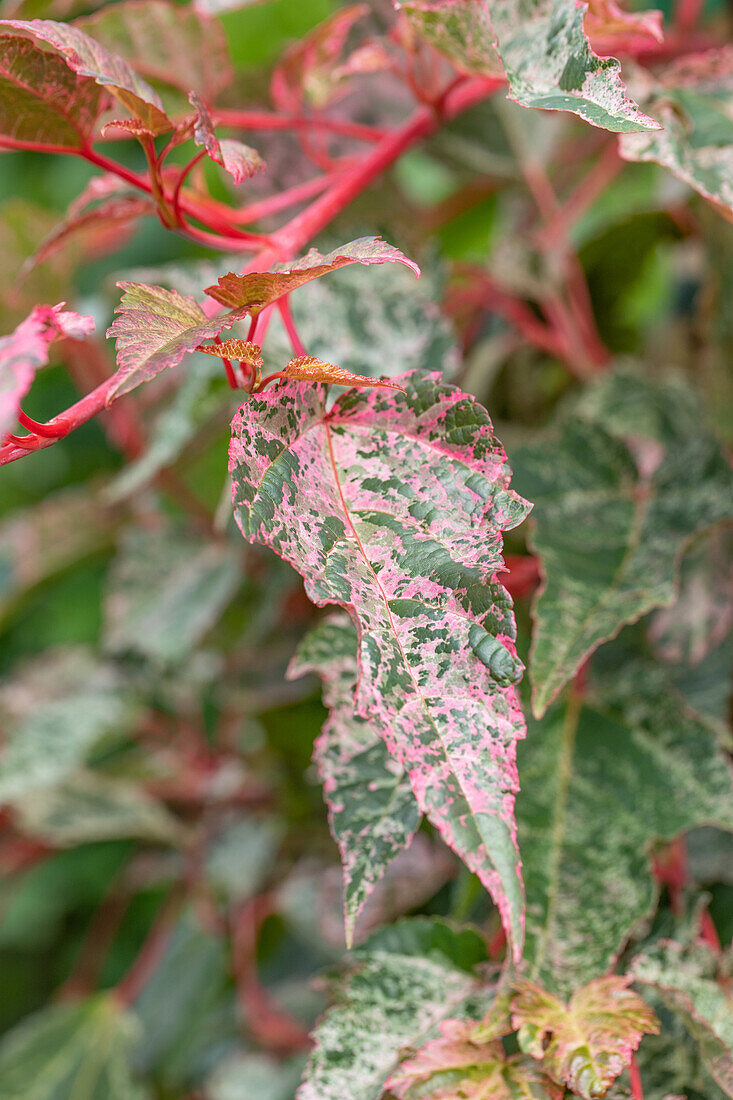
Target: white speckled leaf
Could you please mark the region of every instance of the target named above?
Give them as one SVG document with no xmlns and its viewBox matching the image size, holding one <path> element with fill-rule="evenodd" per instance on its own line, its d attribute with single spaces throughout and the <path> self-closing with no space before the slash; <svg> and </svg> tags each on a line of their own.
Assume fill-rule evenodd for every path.
<svg viewBox="0 0 733 1100">
<path fill-rule="evenodd" d="M 300 676 L 310 671 L 318 674 L 323 682 L 323 697 L 330 714 L 316 743 L 314 752 L 328 805 L 331 830 L 339 847 L 344 871 L 344 906 L 347 944 L 351 946 L 356 920 L 367 898 L 394 858 L 411 840 L 419 824 L 420 813 L 407 776 L 388 750 L 373 721 L 368 721 L 354 712 L 353 699 L 357 676 L 357 632 L 348 616 L 340 612 L 325 619 L 305 637 L 288 670 L 288 676 Z"/>
<path fill-rule="evenodd" d="M 665 167 L 717 207 L 729 220 L 733 218 L 733 47 L 728 45 L 720 49 L 713 49 L 681 59 L 660 75 L 657 82 L 648 89 L 649 105 L 665 128 L 656 132 L 623 135 L 620 142 L 620 154 L 629 161 L 650 161 Z"/>
<path fill-rule="evenodd" d="M 718 961 L 711 951 L 702 944 L 686 950 L 680 944 L 666 940 L 653 950 L 637 958 L 632 965 L 634 980 L 656 992 L 667 1007 L 676 1013 L 699 1044 L 702 1057 L 713 1078 L 727 1096 L 733 1097 L 733 999 L 730 994 L 729 979 L 718 980 Z"/>
<path fill-rule="evenodd" d="M 491 1000 L 491 991 L 482 991 L 477 979 L 471 975 L 471 966 L 481 960 L 481 939 L 473 932 L 454 933 L 441 922 L 420 918 L 391 927 L 376 935 L 352 956 L 355 965 L 350 975 L 335 988 L 337 1003 L 316 1026 L 315 1043 L 297 1098 L 301 1100 L 381 1100 L 387 1078 L 399 1067 L 405 1047 L 418 1047 L 435 1034 L 440 1023 L 449 1017 L 478 1016 Z"/>
<path fill-rule="evenodd" d="M 525 107 L 569 111 L 579 115 L 593 125 L 616 132 L 628 132 L 659 129 L 659 124 L 642 112 L 636 104 L 626 96 L 618 62 L 613 58 L 599 58 L 591 49 L 583 28 L 583 7 L 570 0 L 492 0 L 489 9 L 499 53 L 509 80 L 510 98 Z"/>
<path fill-rule="evenodd" d="M 733 829 L 733 787 L 729 765 L 717 742 L 717 729 L 708 721 L 687 710 L 659 665 L 632 662 L 609 676 L 608 683 L 594 687 L 585 705 L 573 696 L 568 704 L 556 704 L 540 722 L 532 723 L 518 758 L 522 785 L 517 810 L 527 898 L 527 955 L 531 977 L 564 994 L 607 970 L 634 925 L 651 911 L 656 893 L 649 866 L 650 846 L 655 839 L 670 839 L 699 824 L 710 823 Z"/>
<path fill-rule="evenodd" d="M 692 395 L 682 387 L 659 387 L 624 371 L 588 389 L 572 417 L 565 416 L 559 438 L 519 448 L 513 455 L 516 489 L 534 502 L 532 544 L 540 557 L 544 583 L 533 604 L 534 629 L 530 663 L 534 712 L 540 716 L 588 655 L 623 627 L 654 608 L 674 603 L 679 559 L 691 536 L 733 514 L 733 473 L 719 444 L 700 421 L 703 416 Z"/>
<path fill-rule="evenodd" d="M 515 957 L 521 953 L 523 898 L 513 819 L 516 741 L 524 735 L 524 724 L 514 685 L 522 673 L 514 646 L 515 627 L 510 598 L 497 579 L 502 568 L 501 531 L 520 524 L 529 507 L 509 489 L 509 470 L 486 411 L 473 399 L 431 377 L 400 376 L 407 395 L 386 395 L 380 390 L 349 390 L 328 411 L 326 386 L 288 383 L 251 398 L 234 420 L 230 457 L 236 519 L 246 539 L 269 545 L 303 574 L 308 595 L 316 604 L 338 603 L 350 611 L 359 633 L 359 674 L 354 713 L 376 723 L 392 753 L 408 773 L 419 805 L 450 845 L 482 880 L 498 904 Z"/>
</svg>

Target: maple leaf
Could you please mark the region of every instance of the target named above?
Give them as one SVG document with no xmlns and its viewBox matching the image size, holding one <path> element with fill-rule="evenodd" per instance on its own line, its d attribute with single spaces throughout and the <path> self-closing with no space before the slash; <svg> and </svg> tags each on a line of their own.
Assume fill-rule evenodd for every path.
<svg viewBox="0 0 733 1100">
<path fill-rule="evenodd" d="M 123 296 L 116 309 L 118 315 L 106 333 L 108 338 L 116 338 L 118 370 L 107 398 L 108 403 L 142 383 L 150 380 L 163 370 L 178 365 L 187 353 L 197 350 L 202 341 L 215 337 L 226 328 L 230 328 L 243 315 L 236 311 L 213 318 L 207 317 L 199 304 L 191 297 L 157 286 L 121 281 L 115 284 L 123 290 Z"/>
<path fill-rule="evenodd" d="M 234 419 L 230 457 L 235 515 L 245 539 L 269 545 L 303 575 L 308 596 L 318 604 L 336 603 L 348 608 L 358 625 L 360 673 L 354 703 L 356 715 L 375 720 L 389 748 L 408 773 L 419 807 L 496 898 L 515 958 L 521 953 L 523 904 L 513 820 L 516 742 L 525 731 L 514 685 L 522 673 L 514 648 L 515 629 L 510 599 L 496 577 L 502 569 L 501 531 L 519 524 L 529 507 L 509 489 L 509 470 L 485 409 L 455 388 L 413 373 L 398 378 L 407 395 L 396 399 L 377 390 L 348 390 L 328 411 L 326 386 L 285 383 L 250 399 Z"/>
<path fill-rule="evenodd" d="M 548 1075 L 586 1100 L 601 1098 L 627 1065 L 645 1033 L 658 1034 L 659 1025 L 653 1012 L 629 986 L 631 977 L 607 976 L 596 979 L 574 993 L 567 1005 L 541 987 L 529 982 L 521 984 L 512 1004 L 512 1023 L 517 1030 L 520 1048 L 540 1062 Z"/>
<path fill-rule="evenodd" d="M 256 150 L 239 141 L 227 139 L 220 140 L 216 135 L 210 116 L 203 102 L 196 93 L 190 92 L 189 101 L 195 110 L 194 129 L 194 141 L 196 145 L 203 146 L 208 156 L 231 176 L 237 185 L 265 167 L 264 161 Z"/>
<path fill-rule="evenodd" d="M 61 55 L 69 69 L 83 77 L 90 78 L 113 95 L 155 135 L 172 129 L 172 124 L 165 113 L 158 93 L 137 74 L 127 61 L 106 49 L 73 24 L 38 19 L 28 21 L 16 20 L 0 20 L 0 27 L 8 26 L 35 40 L 47 43 Z"/>
<path fill-rule="evenodd" d="M 358 263 L 366 265 L 399 262 L 410 268 L 419 276 L 420 272 L 417 265 L 396 248 L 384 242 L 378 237 L 363 237 L 324 255 L 312 248 L 305 256 L 286 265 L 276 266 L 270 272 L 239 274 L 231 272 L 219 278 L 217 285 L 205 288 L 205 293 L 224 306 L 248 311 L 254 316 L 268 305 L 300 286 L 351 263 Z"/>
<path fill-rule="evenodd" d="M 284 369 L 283 374 L 287 379 L 303 381 L 320 382 L 345 386 L 380 387 L 386 387 L 404 391 L 398 383 L 385 379 L 378 379 L 356 374 L 310 356 L 300 356 L 291 359 Z"/>
<path fill-rule="evenodd" d="M 67 337 L 80 339 L 90 334 L 94 329 L 94 321 L 91 317 L 63 310 L 64 302 L 53 307 L 37 305 L 28 317 L 10 335 L 0 338 L 0 435 L 4 434 L 13 423 L 23 398 L 29 389 L 36 371 L 48 362 L 48 347 L 55 341 Z"/>
</svg>

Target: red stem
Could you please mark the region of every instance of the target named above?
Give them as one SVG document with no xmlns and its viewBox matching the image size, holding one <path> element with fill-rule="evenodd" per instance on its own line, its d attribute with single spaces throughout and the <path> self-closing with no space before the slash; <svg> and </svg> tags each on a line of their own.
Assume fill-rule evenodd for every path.
<svg viewBox="0 0 733 1100">
<path fill-rule="evenodd" d="M 642 1082 L 640 1073 L 635 1055 L 632 1054 L 629 1068 L 632 1100 L 644 1100 L 644 1096 Z"/>
<path fill-rule="evenodd" d="M 206 150 L 202 150 L 195 156 L 191 160 L 182 170 L 175 185 L 172 198 L 172 204 L 178 225 L 182 227 L 186 224 L 181 209 L 181 191 L 183 184 L 190 173 L 206 154 Z"/>
<path fill-rule="evenodd" d="M 45 438 L 56 439 L 60 438 L 67 434 L 69 430 L 68 421 L 62 416 L 57 417 L 54 424 L 41 423 L 33 419 L 19 409 L 17 413 L 17 419 L 20 424 L 31 432 Z"/>
<path fill-rule="evenodd" d="M 154 921 L 146 939 L 136 959 L 120 983 L 116 986 L 115 993 L 117 999 L 122 1005 L 127 1006 L 134 1002 L 148 983 L 162 960 L 172 934 L 175 922 L 183 903 L 184 897 L 182 889 L 178 888 L 172 891 L 163 903 Z"/>
<path fill-rule="evenodd" d="M 331 119 L 320 116 L 287 115 L 263 110 L 252 110 L 244 111 L 228 109 L 217 109 L 214 113 L 214 123 L 235 128 L 267 131 L 273 130 L 297 129 L 305 126 L 368 142 L 377 142 L 384 138 L 386 131 L 379 128 L 352 122 L 348 120 Z"/>
<path fill-rule="evenodd" d="M 240 225 L 253 223 L 298 203 L 309 199 L 319 194 L 335 180 L 344 170 L 340 169 L 335 172 L 321 175 L 290 188 L 245 207 L 238 211 L 232 211 L 231 220 Z"/>
<path fill-rule="evenodd" d="M 297 331 L 287 296 L 280 299 L 277 304 L 280 313 L 294 352 L 296 356 L 307 356 L 307 351 Z"/>
</svg>

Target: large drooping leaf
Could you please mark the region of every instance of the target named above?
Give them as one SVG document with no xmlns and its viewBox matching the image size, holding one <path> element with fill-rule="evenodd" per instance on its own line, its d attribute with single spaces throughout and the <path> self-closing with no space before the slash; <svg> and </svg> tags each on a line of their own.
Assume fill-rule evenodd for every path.
<svg viewBox="0 0 733 1100">
<path fill-rule="evenodd" d="M 64 302 L 52 307 L 40 305 L 35 307 L 27 319 L 11 334 L 0 338 L 0 438 L 13 425 L 22 400 L 30 388 L 36 371 L 48 363 L 48 348 L 55 341 L 66 337 L 83 338 L 94 330 L 94 318 L 63 310 Z"/>
<path fill-rule="evenodd" d="M 535 503 L 532 543 L 539 555 L 544 583 L 533 605 L 534 629 L 530 665 L 535 713 L 541 716 L 558 692 L 596 647 L 650 610 L 674 602 L 679 559 L 687 541 L 697 532 L 733 514 L 733 473 L 717 441 L 706 428 L 697 401 L 683 386 L 659 386 L 624 371 L 590 388 L 572 414 L 562 417 L 559 437 L 520 448 L 513 454 L 517 490 Z"/>
<path fill-rule="evenodd" d="M 508 1058 L 500 1041 L 478 1043 L 471 1037 L 475 1022 L 450 1019 L 440 1024 L 440 1038 L 429 1040 L 413 1057 L 406 1060 L 388 1081 L 389 1091 L 402 1100 L 429 1100 L 434 1097 L 438 1100 L 539 1100 L 563 1100 L 565 1089 L 549 1080 L 530 1059 L 517 1056 Z"/>
<path fill-rule="evenodd" d="M 219 139 L 216 134 L 211 119 L 204 103 L 196 93 L 192 92 L 188 98 L 195 111 L 194 130 L 194 140 L 196 144 L 203 147 L 210 158 L 225 169 L 237 185 L 265 167 L 264 162 L 256 150 L 239 141 L 228 139 Z"/>
<path fill-rule="evenodd" d="M 134 722 L 137 711 L 128 689 L 114 669 L 96 660 L 86 650 L 79 648 L 43 654 L 24 670 L 22 676 L 18 671 L 0 689 L 0 714 L 5 738 L 0 760 L 0 801 L 16 800 L 31 792 L 51 787 L 73 772 L 87 757 L 92 748 L 104 738 L 124 735 Z"/>
<path fill-rule="evenodd" d="M 727 1096 L 733 1097 L 733 998 L 730 993 L 730 976 L 718 972 L 720 960 L 703 944 L 688 949 L 673 941 L 665 940 L 654 949 L 634 959 L 632 973 L 635 981 L 657 993 L 665 1005 L 678 1015 L 699 1045 L 703 1060 L 713 1078 Z"/>
<path fill-rule="evenodd" d="M 187 354 L 193 351 L 204 341 L 212 338 L 231 326 L 245 314 L 246 310 L 235 311 L 212 318 L 207 316 L 195 299 L 161 287 L 123 281 L 116 283 L 124 292 L 116 310 L 117 316 L 108 330 L 107 337 L 116 339 L 118 368 L 115 384 L 108 394 L 108 402 L 154 377 L 164 369 L 178 365 Z"/>
<path fill-rule="evenodd" d="M 76 75 L 61 58 L 46 52 L 24 37 L 5 35 L 0 38 L 0 145 L 4 138 L 16 143 L 50 147 L 60 150 L 78 150 L 88 143 L 97 119 L 109 97 L 92 79 Z"/>
<path fill-rule="evenodd" d="M 733 788 L 729 763 L 717 743 L 717 727 L 686 709 L 661 667 L 634 661 L 619 669 L 615 665 L 606 682 L 596 681 L 585 704 L 573 696 L 568 703 L 555 705 L 539 723 L 533 723 L 518 759 L 522 784 L 517 810 L 527 898 L 527 957 L 530 976 L 548 987 L 565 993 L 606 970 L 634 926 L 650 912 L 656 894 L 648 863 L 653 840 L 670 839 L 698 824 L 716 823 L 723 828 L 733 828 Z"/>
<path fill-rule="evenodd" d="M 315 745 L 315 756 L 329 809 L 329 823 L 340 852 L 344 871 L 344 904 L 347 943 L 351 946 L 356 919 L 366 899 L 393 859 L 411 840 L 419 824 L 420 813 L 407 776 L 388 750 L 383 737 L 373 723 L 354 713 L 354 691 L 356 686 L 358 640 L 355 628 L 346 614 L 336 614 L 325 619 L 307 635 L 298 650 L 289 669 L 289 674 L 296 677 L 312 670 L 322 678 L 324 703 L 329 709 L 329 717 Z"/>
<path fill-rule="evenodd" d="M 275 267 L 274 271 L 262 273 L 256 272 L 242 275 L 231 272 L 219 278 L 218 285 L 205 288 L 205 292 L 221 304 L 231 309 L 246 310 L 254 315 L 279 298 L 297 288 L 345 265 L 356 263 L 368 265 L 398 262 L 410 267 L 419 277 L 419 268 L 396 248 L 375 237 L 363 237 L 323 255 L 313 248 L 297 261 Z"/>
<path fill-rule="evenodd" d="M 190 6 L 181 7 L 165 0 L 123 0 L 123 2 L 105 6 L 91 15 L 76 19 L 74 24 L 107 49 L 126 59 L 136 71 L 157 86 L 169 85 L 187 96 L 191 89 L 201 94 L 206 102 L 211 104 L 232 79 L 232 68 L 225 34 L 220 21 L 200 15 Z"/>
<path fill-rule="evenodd" d="M 156 134 L 171 130 L 172 124 L 165 114 L 159 95 L 134 70 L 124 59 L 109 51 L 74 25 L 48 20 L 36 19 L 31 21 L 13 20 L 0 20 L 0 27 L 10 27 L 35 41 L 48 44 L 62 56 L 69 69 L 83 77 L 90 78 L 117 98 L 147 129 Z"/>
<path fill-rule="evenodd" d="M 215 623 L 238 587 L 240 579 L 240 563 L 236 549 L 229 544 L 203 539 L 189 531 L 172 528 L 157 531 L 134 529 L 129 531 L 111 571 L 105 602 L 105 645 L 112 652 L 131 652 L 161 663 L 173 663 L 182 659 Z"/>
<path fill-rule="evenodd" d="M 504 71 L 494 44 L 494 37 L 488 6 L 481 0 L 407 0 L 399 5 L 399 10 L 404 13 L 413 32 L 449 59 L 459 71 L 486 76 L 503 76 Z"/>
<path fill-rule="evenodd" d="M 139 1025 L 135 1018 L 124 1011 L 111 995 L 100 994 L 78 1003 L 60 1003 L 44 1009 L 27 1018 L 7 1033 L 0 1042 L 0 1100 L 112 1100 L 147 1100 L 148 1090 L 133 1080 L 128 1062 L 132 1047 L 139 1033 Z"/>
<path fill-rule="evenodd" d="M 333 989 L 337 1002 L 314 1031 L 315 1044 L 297 1100 L 381 1100 L 387 1079 L 397 1070 L 405 1047 L 418 1047 L 435 1034 L 441 1022 L 450 1017 L 480 1016 L 492 997 L 492 990 L 483 988 L 470 971 L 484 957 L 482 940 L 472 931 L 455 933 L 440 921 L 419 918 L 396 925 L 376 934 L 349 957 L 354 969 Z"/>
<path fill-rule="evenodd" d="M 653 1012 L 629 987 L 630 977 L 608 976 L 596 979 L 574 993 L 567 1005 L 537 985 L 524 982 L 512 1003 L 512 1023 L 517 1030 L 520 1048 L 539 1061 L 550 1077 L 568 1086 L 574 1094 L 588 1100 L 605 1097 L 610 1086 L 627 1065 L 645 1033 L 657 1034 L 659 1025 Z"/>
<path fill-rule="evenodd" d="M 666 168 L 707 199 L 729 219 L 733 218 L 733 73 L 733 47 L 728 45 L 718 49 L 712 49 L 675 62 L 654 81 L 649 78 L 647 88 L 649 107 L 659 119 L 664 128 L 653 133 L 624 135 L 620 142 L 621 156 L 630 161 L 651 161 Z"/>
<path fill-rule="evenodd" d="M 56 847 L 72 847 L 82 844 L 124 838 L 137 838 L 157 843 L 174 843 L 181 840 L 183 830 L 162 804 L 151 797 L 136 783 L 128 779 L 112 777 L 97 772 L 80 769 L 52 787 L 30 792 L 15 802 L 13 808 L 18 826 L 21 830 Z"/>
<path fill-rule="evenodd" d="M 359 632 L 359 673 L 354 713 L 375 723 L 393 754 L 408 773 L 418 804 L 449 844 L 483 881 L 498 904 L 514 955 L 521 953 L 523 900 L 513 822 L 516 742 L 525 732 L 514 686 L 522 672 L 514 650 L 515 629 L 510 598 L 496 577 L 503 567 L 500 532 L 520 524 L 529 507 L 509 489 L 509 470 L 486 411 L 471 398 L 435 378 L 402 375 L 406 395 L 384 397 L 382 390 L 349 390 L 328 410 L 326 387 L 287 383 L 250 398 L 234 419 L 230 457 L 235 515 L 245 539 L 269 545 L 303 575 L 308 596 L 318 604 L 337 603 L 349 609 Z"/>
</svg>

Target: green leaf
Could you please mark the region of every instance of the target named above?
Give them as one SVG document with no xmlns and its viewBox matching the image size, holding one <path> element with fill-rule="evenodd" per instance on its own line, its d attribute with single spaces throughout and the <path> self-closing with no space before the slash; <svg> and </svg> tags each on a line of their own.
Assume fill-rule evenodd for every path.
<svg viewBox="0 0 733 1100">
<path fill-rule="evenodd" d="M 636 993 L 628 989 L 630 977 L 608 976 L 596 979 L 574 993 L 566 1005 L 544 989 L 531 983 L 522 983 L 512 1005 L 512 1023 L 517 1030 L 520 1048 L 539 1061 L 550 1077 L 571 1089 L 574 1094 L 588 1100 L 605 1097 L 609 1088 L 627 1065 L 645 1033 L 657 1034 L 659 1025 L 653 1012 Z"/>
<path fill-rule="evenodd" d="M 322 678 L 324 702 L 330 712 L 314 751 L 329 810 L 329 824 L 340 851 L 344 874 L 344 903 L 347 945 L 351 946 L 357 917 L 367 898 L 396 855 L 409 844 L 420 822 L 420 813 L 406 773 L 391 756 L 375 725 L 354 713 L 353 700 L 357 677 L 357 657 L 358 641 L 354 626 L 347 615 L 337 614 L 324 619 L 302 642 L 288 671 L 289 677 L 315 672 Z"/>
<path fill-rule="evenodd" d="M 412 30 L 425 41 L 449 59 L 460 72 L 492 77 L 503 77 L 504 71 L 495 47 L 493 30 L 487 5 L 480 0 L 408 0 L 399 4 L 399 10 L 404 13 Z"/>
<path fill-rule="evenodd" d="M 624 135 L 620 143 L 620 154 L 628 161 L 654 162 L 666 168 L 709 201 L 729 219 L 733 216 L 733 120 L 730 115 L 733 104 L 733 56 L 728 46 L 683 57 L 660 73 L 656 81 L 648 78 L 648 106 L 661 121 L 663 129 L 651 134 Z"/>
<path fill-rule="evenodd" d="M 93 842 L 123 838 L 136 838 L 159 843 L 176 844 L 182 840 L 182 829 L 163 805 L 145 793 L 138 783 L 89 771 L 79 770 L 51 788 L 31 792 L 15 803 L 13 807 L 22 831 L 57 847 L 72 847 Z"/>
<path fill-rule="evenodd" d="M 281 825 L 271 818 L 261 819 L 240 814 L 212 838 L 206 851 L 205 866 L 207 880 L 214 891 L 228 900 L 239 901 L 255 894 L 262 886 L 271 872 L 283 831 Z"/>
<path fill-rule="evenodd" d="M 108 50 L 126 59 L 136 71 L 156 85 L 169 85 L 187 96 L 192 89 L 210 103 L 231 83 L 233 73 L 225 34 L 220 22 L 197 13 L 192 6 L 181 6 L 161 0 L 123 0 L 75 21 L 75 25 Z"/>
<path fill-rule="evenodd" d="M 0 801 L 18 800 L 31 793 L 48 789 L 74 772 L 103 738 L 123 736 L 132 727 L 138 711 L 117 671 L 94 659 L 86 650 L 70 650 L 41 655 L 20 674 L 17 669 L 11 681 L 0 689 L 0 710 L 8 733 L 0 759 Z"/>
<path fill-rule="evenodd" d="M 62 1003 L 46 1008 L 27 1018 L 5 1035 L 0 1043 L 0 1100 L 132 1100 L 145 1100 L 148 1091 L 133 1081 L 128 1064 L 130 1050 L 137 1037 L 139 1026 L 135 1018 L 123 1011 L 110 995 L 98 995 L 79 1003 Z"/>
<path fill-rule="evenodd" d="M 164 133 L 172 128 L 172 124 L 165 114 L 160 97 L 130 66 L 124 59 L 107 50 L 74 25 L 48 20 L 37 19 L 28 21 L 16 20 L 0 20 L 0 27 L 7 26 L 38 42 L 47 43 L 62 56 L 69 69 L 83 77 L 90 78 L 113 95 L 154 134 Z"/>
<path fill-rule="evenodd" d="M 132 652 L 159 663 L 174 663 L 182 660 L 216 622 L 239 585 L 240 579 L 240 560 L 235 548 L 226 543 L 202 539 L 188 532 L 171 527 L 158 530 L 130 529 L 112 568 L 105 603 L 105 646 L 111 653 Z"/>
<path fill-rule="evenodd" d="M 205 293 L 225 307 L 255 315 L 268 305 L 301 286 L 346 265 L 356 263 L 367 265 L 398 262 L 412 269 L 419 276 L 419 268 L 400 251 L 377 237 L 363 237 L 323 255 L 314 248 L 299 259 L 284 265 L 276 265 L 272 272 L 240 274 L 232 272 L 220 277 L 217 285 L 205 288 Z"/>
<path fill-rule="evenodd" d="M 733 829 L 733 788 L 729 766 L 717 743 L 717 727 L 687 709 L 660 667 L 633 661 L 620 670 L 615 667 L 606 684 L 596 683 L 586 704 L 573 695 L 567 704 L 556 704 L 540 722 L 532 724 L 518 758 L 523 788 L 516 803 L 527 896 L 527 957 L 531 978 L 563 994 L 607 970 L 634 926 L 651 911 L 656 896 L 648 861 L 653 840 L 670 839 L 703 822 Z"/>
<path fill-rule="evenodd" d="M 17 143 L 51 147 L 61 150 L 78 150 L 87 144 L 94 130 L 96 121 L 108 101 L 108 95 L 91 79 L 77 76 L 61 58 L 43 51 L 26 38 L 8 35 L 0 37 L 0 143 L 4 138 Z"/>
<path fill-rule="evenodd" d="M 492 998 L 464 966 L 480 957 L 480 942 L 468 943 L 466 932 L 455 935 L 443 922 L 424 919 L 405 921 L 379 934 L 353 953 L 354 969 L 333 988 L 337 1003 L 315 1028 L 315 1046 L 309 1060 L 297 1100 L 380 1100 L 388 1077 L 398 1069 L 404 1047 L 418 1047 L 433 1035 L 441 1022 L 448 1018 L 482 1013 L 479 1006 Z"/>
<path fill-rule="evenodd" d="M 729 979 L 716 973 L 718 961 L 711 951 L 701 944 L 687 950 L 673 941 L 665 940 L 653 950 L 638 957 L 631 966 L 634 980 L 658 993 L 665 1005 L 679 1016 L 699 1045 L 703 1060 L 712 1077 L 727 1096 L 733 1097 L 733 998 L 730 993 Z"/>
<path fill-rule="evenodd" d="M 691 394 L 680 386 L 658 386 L 624 371 L 587 390 L 572 419 L 565 415 L 556 439 L 519 448 L 513 455 L 516 489 L 534 502 L 532 544 L 540 557 L 544 584 L 533 604 L 534 630 L 530 663 L 534 712 L 540 717 L 565 683 L 600 644 L 655 607 L 670 605 L 675 599 L 679 558 L 692 535 L 733 514 L 733 474 L 721 448 L 700 420 L 701 414 Z"/>
<path fill-rule="evenodd" d="M 360 633 L 355 713 L 383 731 L 388 747 L 407 772 L 419 805 L 448 843 L 482 880 L 499 905 L 514 955 L 521 953 L 523 900 L 514 833 L 515 745 L 525 732 L 514 686 L 522 672 L 513 647 L 515 629 L 509 597 L 496 578 L 502 567 L 501 532 L 520 523 L 528 506 L 509 489 L 509 470 L 485 409 L 456 389 L 414 374 L 400 377 L 407 394 L 385 397 L 381 390 L 348 390 L 329 410 L 326 387 L 289 383 L 252 397 L 234 420 L 230 457 L 236 519 L 246 539 L 269 545 L 303 575 L 309 597 L 318 604 L 337 603 L 349 609 Z"/>
</svg>

